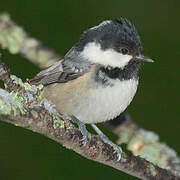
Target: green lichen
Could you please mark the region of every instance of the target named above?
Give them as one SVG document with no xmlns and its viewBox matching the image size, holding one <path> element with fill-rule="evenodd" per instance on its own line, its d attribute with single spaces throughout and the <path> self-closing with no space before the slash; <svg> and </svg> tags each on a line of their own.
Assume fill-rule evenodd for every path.
<svg viewBox="0 0 180 180">
<path fill-rule="evenodd" d="M 16 92 L 12 91 L 11 93 L 10 91 L 11 96 L 15 98 L 17 100 L 15 101 L 22 102 L 24 101 L 24 98 L 21 96 L 20 96 L 18 91 Z"/>
<path fill-rule="evenodd" d="M 119 139 L 121 143 L 127 143 L 128 142 L 130 137 L 130 132 L 129 134 L 128 129 L 124 128 L 122 129 L 121 130 L 120 134 Z"/>
<path fill-rule="evenodd" d="M 58 128 L 58 127 L 62 128 L 66 127 L 64 125 L 64 121 L 60 120 L 59 118 L 54 116 L 53 119 L 53 125 L 54 129 Z"/>
<path fill-rule="evenodd" d="M 19 96 L 15 99 L 19 102 L 25 101 L 23 100 L 25 99 L 21 96 Z"/>
<path fill-rule="evenodd" d="M 39 85 L 36 87 L 37 86 L 32 86 L 28 83 L 27 82 L 23 83 L 21 79 L 16 77 L 17 76 L 11 75 L 10 77 L 14 84 L 19 85 L 19 86 L 24 88 L 26 92 L 31 91 L 31 93 L 33 92 L 35 94 L 39 88 L 40 91 L 43 87 L 43 85 Z M 19 102 L 23 102 L 24 100 L 23 95 L 22 97 L 22 93 L 17 90 L 16 91 L 12 91 L 10 94 Z"/>
<path fill-rule="evenodd" d="M 24 107 L 19 107 L 13 104 L 8 103 L 3 101 L 3 100 L 0 99 L 0 114 L 6 115 L 10 115 L 13 111 L 13 115 L 15 116 L 19 114 L 20 113 L 24 115 L 27 111 L 26 110 Z"/>
<path fill-rule="evenodd" d="M 22 87 L 24 87 L 24 84 L 21 79 L 16 77 L 15 75 L 11 75 L 10 78 L 13 82 L 13 83 L 21 86 Z"/>
<path fill-rule="evenodd" d="M 38 118 L 38 113 L 36 111 L 32 110 L 31 112 L 33 116 L 35 119 Z"/>
<path fill-rule="evenodd" d="M 161 167 L 166 167 L 168 163 L 168 156 L 165 150 L 165 148 L 164 144 L 158 142 L 153 139 L 149 138 L 151 136 L 134 136 L 129 142 L 127 145 L 128 150 L 129 150 L 135 154 L 133 155 L 139 156 L 155 164 L 156 164 Z M 139 148 L 138 146 L 139 144 Z"/>
<path fill-rule="evenodd" d="M 24 108 L 19 108 L 20 111 L 22 115 L 25 115 L 27 112 L 28 111 Z"/>
<path fill-rule="evenodd" d="M 12 106 L 12 110 L 15 117 L 17 114 L 17 108 L 14 106 Z"/>
<path fill-rule="evenodd" d="M 15 39 L 17 43 L 19 43 L 23 41 L 24 40 L 23 36 L 24 38 L 22 29 L 18 27 L 14 27 L 11 31 L 11 35 L 14 39 L 14 41 Z"/>
<path fill-rule="evenodd" d="M 9 16 L 6 14 L 4 14 L 0 16 L 0 21 L 4 24 L 4 28 L 1 29 L 0 36 L 0 43 L 3 48 L 7 48 L 12 54 L 15 54 L 19 52 L 22 46 L 22 43 L 25 37 L 25 33 L 24 35 L 22 28 L 15 26 L 14 25 L 11 21 Z"/>
<path fill-rule="evenodd" d="M 46 98 L 41 98 L 40 101 L 43 105 L 47 100 Z"/>
<path fill-rule="evenodd" d="M 5 82 L 4 84 L 4 88 L 6 89 L 7 88 L 7 84 Z"/>
<path fill-rule="evenodd" d="M 30 91 L 32 88 L 32 86 L 28 83 L 23 83 L 23 81 L 19 78 L 15 77 L 17 76 L 11 75 L 10 77 L 13 82 L 13 83 L 25 88 L 26 91 Z"/>
<path fill-rule="evenodd" d="M 39 84 L 37 87 L 37 89 L 42 90 L 44 86 L 42 85 L 44 84 Z"/>
<path fill-rule="evenodd" d="M 30 91 L 31 89 L 31 85 L 27 83 L 24 83 L 23 86 L 24 87 L 26 91 Z"/>
<path fill-rule="evenodd" d="M 8 42 L 7 47 L 9 51 L 10 51 L 10 53 L 14 54 L 18 53 L 20 49 L 20 45 L 18 41 L 12 36 L 14 34 L 8 34 L 11 36 L 7 36 L 7 44 Z"/>
<path fill-rule="evenodd" d="M 10 104 L 6 104 L 5 102 L 0 99 L 0 114 L 6 115 L 11 113 L 11 105 Z"/>
<path fill-rule="evenodd" d="M 141 152 L 144 152 L 142 153 L 141 153 L 141 157 L 144 157 L 142 156 L 147 157 L 145 158 L 152 162 L 157 163 L 158 163 L 157 160 L 159 161 L 160 157 L 160 153 L 157 147 L 150 145 L 152 146 L 146 146 L 142 147 Z"/>
<path fill-rule="evenodd" d="M 16 98 L 18 93 L 13 91 L 11 91 L 10 94 L 12 97 Z"/>
<path fill-rule="evenodd" d="M 168 156 L 165 152 L 165 148 L 163 144 L 157 143 L 154 143 L 150 144 L 146 144 L 143 146 L 138 154 L 142 157 L 153 163 L 159 165 L 157 166 L 163 167 L 167 166 L 168 162 Z"/>
<path fill-rule="evenodd" d="M 127 155 L 124 153 L 122 153 L 121 159 L 120 159 L 122 163 L 125 163 L 127 160 Z"/>
<path fill-rule="evenodd" d="M 10 17 L 9 14 L 5 13 L 4 13 L 2 14 L 1 15 L 1 19 L 5 22 L 9 22 L 10 21 Z"/>
<path fill-rule="evenodd" d="M 133 150 L 135 145 L 139 142 L 142 141 L 141 137 L 137 136 L 133 138 L 129 141 L 127 148 L 128 148 L 128 150 L 132 151 Z"/>
<path fill-rule="evenodd" d="M 156 176 L 157 175 L 157 171 L 154 166 L 150 164 L 149 169 L 152 176 Z"/>
</svg>

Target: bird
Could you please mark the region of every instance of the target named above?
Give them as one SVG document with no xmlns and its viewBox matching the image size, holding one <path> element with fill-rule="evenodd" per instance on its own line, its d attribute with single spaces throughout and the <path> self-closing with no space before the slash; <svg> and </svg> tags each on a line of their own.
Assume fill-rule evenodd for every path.
<svg viewBox="0 0 180 180">
<path fill-rule="evenodd" d="M 128 107 L 136 93 L 139 79 L 139 72 L 142 62 L 154 62 L 151 58 L 143 55 L 142 50 L 142 45 L 140 37 L 134 25 L 130 21 L 123 17 L 111 20 L 105 20 L 98 25 L 88 29 L 89 30 L 84 31 L 75 45 L 65 54 L 64 58 L 60 60 L 53 65 L 37 74 L 29 83 L 36 85 L 39 84 L 43 84 L 45 88 L 42 92 L 41 96 L 49 100 L 56 105 L 56 107 L 60 112 L 73 116 L 78 124 L 87 143 L 88 133 L 85 128 L 85 124 L 91 124 L 97 133 L 103 138 L 105 142 L 112 145 L 118 154 L 118 161 L 121 157 L 122 151 L 120 147 L 110 141 L 100 130 L 94 123 L 106 122 L 117 117 Z"/>
</svg>

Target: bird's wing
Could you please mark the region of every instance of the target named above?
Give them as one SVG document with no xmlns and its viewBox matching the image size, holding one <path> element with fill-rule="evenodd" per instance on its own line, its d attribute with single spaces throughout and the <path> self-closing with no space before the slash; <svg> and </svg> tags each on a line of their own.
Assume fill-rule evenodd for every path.
<svg viewBox="0 0 180 180">
<path fill-rule="evenodd" d="M 42 84 L 45 86 L 54 83 L 61 83 L 69 81 L 77 78 L 84 74 L 85 73 L 80 72 L 77 72 L 73 71 L 73 69 L 62 65 L 63 59 L 54 64 L 48 68 L 44 70 L 43 70 L 39 73 L 32 79 L 31 78 L 30 83 L 35 85 Z"/>
</svg>

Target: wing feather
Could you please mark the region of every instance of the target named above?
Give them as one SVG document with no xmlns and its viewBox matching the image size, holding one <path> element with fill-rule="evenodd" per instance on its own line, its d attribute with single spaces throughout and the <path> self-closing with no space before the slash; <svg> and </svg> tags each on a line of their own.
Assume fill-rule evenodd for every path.
<svg viewBox="0 0 180 180">
<path fill-rule="evenodd" d="M 44 70 L 43 70 L 39 73 L 32 79 L 31 78 L 30 83 L 35 85 L 42 84 L 45 86 L 54 83 L 61 83 L 69 81 L 77 78 L 84 74 L 82 73 L 73 71 L 73 69 L 66 66 L 63 66 L 62 61 L 63 63 L 63 59 L 54 64 L 48 68 Z"/>
</svg>

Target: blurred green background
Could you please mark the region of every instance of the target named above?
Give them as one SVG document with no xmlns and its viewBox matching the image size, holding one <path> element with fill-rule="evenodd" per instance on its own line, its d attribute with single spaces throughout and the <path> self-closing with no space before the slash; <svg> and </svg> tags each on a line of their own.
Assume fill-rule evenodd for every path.
<svg viewBox="0 0 180 180">
<path fill-rule="evenodd" d="M 179 117 L 180 113 L 180 98 L 179 94 L 180 86 L 180 73 L 179 69 L 180 65 L 180 0 L 151 0 L 147 1 L 143 0 L 128 0 L 124 1 L 120 0 L 70 0 L 1 0 L 0 5 L 0 12 L 8 12 L 14 21 L 23 27 L 32 36 L 42 41 L 44 45 L 53 49 L 59 54 L 64 55 L 78 39 L 81 33 L 88 28 L 98 24 L 103 20 L 117 18 L 121 16 L 126 17 L 134 23 L 141 37 L 144 48 L 144 54 L 149 56 L 156 61 L 152 64 L 144 64 L 140 74 L 140 85 L 136 96 L 127 111 L 136 122 L 141 126 L 146 129 L 154 131 L 160 135 L 161 139 L 174 149 L 180 154 L 180 121 Z M 73 152 L 64 148 L 55 142 L 43 136 L 15 126 L 0 122 L 0 180 L 50 180 L 99 179 L 108 180 L 125 179 L 134 180 L 135 178 L 120 172 L 112 168 L 85 159 Z M 10 68 L 12 73 L 24 79 L 33 77 L 39 70 L 37 67 L 19 55 L 11 55 L 7 51 L 0 49 L 3 56 L 3 60 Z M 111 135 L 107 130 L 103 129 L 110 137 Z M 117 139 L 113 135 L 112 139 Z"/>
</svg>

